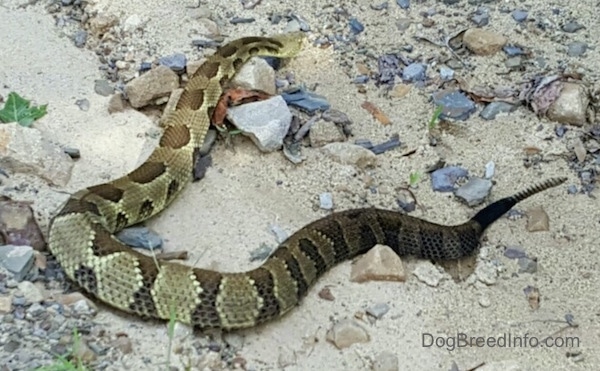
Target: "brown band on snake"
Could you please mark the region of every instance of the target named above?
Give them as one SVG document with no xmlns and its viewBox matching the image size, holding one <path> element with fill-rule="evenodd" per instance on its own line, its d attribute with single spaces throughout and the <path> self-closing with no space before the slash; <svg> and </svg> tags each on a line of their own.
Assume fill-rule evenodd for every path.
<svg viewBox="0 0 600 371">
<path fill-rule="evenodd" d="M 245 273 L 227 273 L 189 267 L 175 262 L 156 261 L 153 257 L 131 250 L 112 235 L 124 227 L 144 220 L 165 209 L 192 178 L 197 150 L 203 143 L 214 110 L 227 82 L 253 54 L 280 57 L 291 57 L 299 51 L 302 43 L 301 34 L 291 34 L 270 38 L 252 37 L 236 40 L 217 50 L 190 78 L 174 111 L 167 116 L 163 137 L 147 161 L 130 173 L 118 179 L 77 192 L 67 202 L 51 222 L 48 247 L 68 276 L 91 295 L 118 309 L 144 317 L 176 320 L 203 328 L 236 329 L 250 327 L 283 315 L 295 307 L 322 274 L 338 263 L 365 252 L 378 243 L 388 244 L 398 255 L 409 255 L 436 260 L 450 260 L 473 254 L 479 246 L 479 240 L 485 229 L 517 203 L 534 194 L 564 182 L 564 178 L 552 179 L 489 205 L 464 224 L 452 226 L 440 225 L 392 211 L 377 209 L 360 209 L 337 212 L 315 221 L 297 231 L 281 244 L 260 267 Z"/>
<path fill-rule="evenodd" d="M 101 197 L 112 202 L 116 203 L 120 201 L 123 195 L 124 191 L 109 183 L 98 185 L 97 186 L 87 187 L 88 191 Z"/>
<path fill-rule="evenodd" d="M 154 162 L 145 162 L 139 167 L 130 173 L 129 172 L 128 178 L 133 182 L 140 184 L 145 184 L 151 182 L 161 175 L 164 174 L 167 169 L 164 163 Z"/>
</svg>

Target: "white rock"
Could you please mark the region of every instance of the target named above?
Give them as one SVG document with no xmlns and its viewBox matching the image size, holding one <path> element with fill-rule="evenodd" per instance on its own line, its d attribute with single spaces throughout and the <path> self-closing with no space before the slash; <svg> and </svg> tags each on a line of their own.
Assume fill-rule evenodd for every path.
<svg viewBox="0 0 600 371">
<path fill-rule="evenodd" d="M 29 173 L 34 174 L 58 186 L 65 186 L 68 182 L 70 178 L 73 165 L 72 159 L 57 145 L 50 142 L 44 138 L 39 130 L 31 127 L 23 127 L 15 123 L 9 123 L 0 125 L 0 168 L 9 173 Z"/>
<path fill-rule="evenodd" d="M 326 337 L 327 341 L 331 342 L 339 349 L 346 348 L 356 343 L 364 343 L 370 341 L 370 336 L 364 328 L 352 320 L 343 320 L 334 324 L 331 329 L 327 331 Z"/>
<path fill-rule="evenodd" d="M 239 129 L 254 142 L 261 151 L 270 152 L 277 150 L 282 147 L 283 141 L 289 129 L 292 119 L 292 115 L 287 105 L 281 96 L 277 96 L 263 101 L 255 102 L 229 108 L 227 111 L 227 118 Z"/>
</svg>

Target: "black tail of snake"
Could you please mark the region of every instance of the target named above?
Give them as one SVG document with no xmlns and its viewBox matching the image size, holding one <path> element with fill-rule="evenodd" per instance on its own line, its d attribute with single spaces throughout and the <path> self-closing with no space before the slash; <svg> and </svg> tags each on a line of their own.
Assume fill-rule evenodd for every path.
<svg viewBox="0 0 600 371">
<path fill-rule="evenodd" d="M 161 211 L 174 199 L 191 179 L 195 155 L 202 144 L 213 112 L 226 83 L 252 55 L 290 57 L 300 50 L 303 39 L 298 33 L 271 37 L 248 37 L 236 40 L 218 49 L 190 79 L 174 110 L 167 119 L 159 145 L 143 164 L 125 176 L 110 182 L 86 188 L 74 194 L 52 221 L 49 233 L 49 248 L 68 276 L 88 293 L 113 307 L 144 317 L 176 320 L 202 328 L 236 329 L 250 327 L 280 316 L 296 306 L 319 277 L 336 264 L 365 252 L 376 244 L 388 244 L 398 255 L 409 255 L 436 260 L 456 259 L 473 253 L 479 247 L 479 240 L 485 229 L 517 203 L 537 193 L 565 182 L 564 178 L 552 179 L 487 206 L 466 223 L 454 226 L 440 225 L 395 212 L 377 209 L 355 209 L 331 214 L 302 228 L 282 243 L 260 267 L 244 273 L 226 273 L 196 268 L 172 262 L 159 261 L 128 248 L 112 235 L 119 230 L 147 219 Z"/>
</svg>

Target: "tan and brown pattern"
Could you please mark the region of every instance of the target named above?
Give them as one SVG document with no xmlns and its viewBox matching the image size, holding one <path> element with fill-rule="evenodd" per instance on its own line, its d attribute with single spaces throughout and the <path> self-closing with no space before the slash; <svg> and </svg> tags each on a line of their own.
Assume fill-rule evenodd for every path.
<svg viewBox="0 0 600 371">
<path fill-rule="evenodd" d="M 234 41 L 222 47 L 202 65 L 189 81 L 175 109 L 169 117 L 158 147 L 142 165 L 124 177 L 79 191 L 72 196 L 53 220 L 49 234 L 49 248 L 68 276 L 90 294 L 113 307 L 148 318 L 167 319 L 171 318 L 203 328 L 236 329 L 250 327 L 282 315 L 294 307 L 322 274 L 336 264 L 365 252 L 376 244 L 386 244 L 400 255 L 410 255 L 437 260 L 455 259 L 471 254 L 477 249 L 483 231 L 518 202 L 536 193 L 564 182 L 563 178 L 550 180 L 489 205 L 464 224 L 453 226 L 443 226 L 391 211 L 376 209 L 358 209 L 335 213 L 309 224 L 291 236 L 257 269 L 243 273 L 223 273 L 195 268 L 172 262 L 159 261 L 130 249 L 113 236 L 118 230 L 151 217 L 164 209 L 192 178 L 195 153 L 202 144 L 214 110 L 223 91 L 223 86 L 250 57 L 256 55 L 291 57 L 300 50 L 302 38 L 298 33 L 270 38 L 248 37 Z"/>
</svg>

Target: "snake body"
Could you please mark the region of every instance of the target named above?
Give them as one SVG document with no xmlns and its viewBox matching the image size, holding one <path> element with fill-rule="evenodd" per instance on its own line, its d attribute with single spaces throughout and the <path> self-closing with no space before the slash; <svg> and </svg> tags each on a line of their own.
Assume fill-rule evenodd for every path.
<svg viewBox="0 0 600 371">
<path fill-rule="evenodd" d="M 471 254 L 478 248 L 481 235 L 486 228 L 518 202 L 536 193 L 564 182 L 563 178 L 550 180 L 489 205 L 464 224 L 453 226 L 444 226 L 391 211 L 371 208 L 350 210 L 331 214 L 304 227 L 285 240 L 260 267 L 244 273 L 225 273 L 192 267 L 174 262 L 161 261 L 132 250 L 115 238 L 113 234 L 121 229 L 148 219 L 164 209 L 192 178 L 194 163 L 210 124 L 210 119 L 227 82 L 249 58 L 256 55 L 282 57 L 291 57 L 300 50 L 302 39 L 297 33 L 272 37 L 245 37 L 220 47 L 191 77 L 174 110 L 165 122 L 164 131 L 158 146 L 144 163 L 128 174 L 118 179 L 81 190 L 72 195 L 51 222 L 48 246 L 68 277 L 91 295 L 115 308 L 147 318 L 173 319 L 202 328 L 222 328 L 227 330 L 251 327 L 280 316 L 296 306 L 319 277 L 336 264 L 365 252 L 376 244 L 388 244 L 398 255 L 411 255 L 436 260 L 456 259 Z"/>
</svg>

